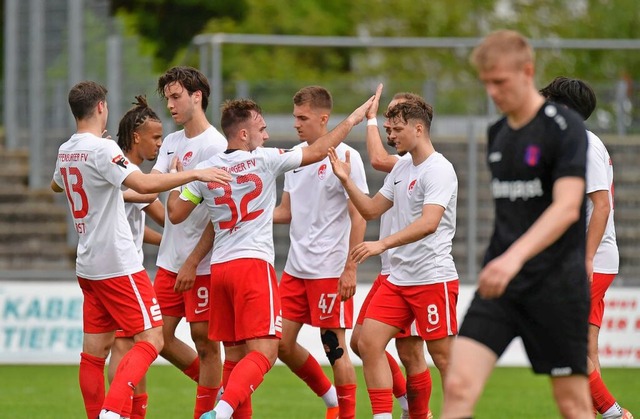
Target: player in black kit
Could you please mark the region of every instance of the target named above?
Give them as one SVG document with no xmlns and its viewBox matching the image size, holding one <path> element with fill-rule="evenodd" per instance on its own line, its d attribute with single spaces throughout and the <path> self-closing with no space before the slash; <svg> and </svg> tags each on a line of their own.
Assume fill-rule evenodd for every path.
<svg viewBox="0 0 640 419">
<path fill-rule="evenodd" d="M 488 94 L 506 116 L 489 128 L 487 161 L 491 172 L 491 190 L 495 204 L 495 227 L 478 280 L 478 289 L 464 320 L 457 340 L 453 346 L 445 388 L 443 418 L 471 417 L 485 383 L 500 356 L 515 337 L 521 336 L 534 372 L 550 375 L 555 399 L 563 418 L 584 418 L 592 416 L 586 369 L 589 289 L 585 265 L 585 208 L 584 203 L 587 138 L 582 118 L 569 109 L 546 102 L 535 87 L 533 50 L 527 40 L 517 32 L 502 30 L 488 35 L 474 50 L 471 59 Z"/>
</svg>

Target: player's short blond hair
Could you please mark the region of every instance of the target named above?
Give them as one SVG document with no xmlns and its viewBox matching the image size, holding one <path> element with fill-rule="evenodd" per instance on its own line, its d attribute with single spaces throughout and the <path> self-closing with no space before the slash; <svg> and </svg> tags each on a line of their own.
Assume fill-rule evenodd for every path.
<svg viewBox="0 0 640 419">
<path fill-rule="evenodd" d="M 528 40 L 519 32 L 511 30 L 498 30 L 487 35 L 474 49 L 471 55 L 470 60 L 471 64 L 478 70 L 490 70 L 496 65 L 499 60 L 505 59 L 511 59 L 516 67 L 519 68 L 527 63 L 534 63 L 535 57 L 534 51 Z"/>
</svg>

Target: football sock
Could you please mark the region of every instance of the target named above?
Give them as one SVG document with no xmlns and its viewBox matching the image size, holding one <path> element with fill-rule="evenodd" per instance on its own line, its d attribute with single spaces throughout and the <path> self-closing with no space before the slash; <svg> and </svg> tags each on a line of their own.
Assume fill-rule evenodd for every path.
<svg viewBox="0 0 640 419">
<path fill-rule="evenodd" d="M 337 394 L 340 413 L 340 419 L 351 419 L 355 418 L 356 404 L 356 392 L 357 384 L 346 384 L 344 385 L 337 385 L 335 386 Z"/>
<path fill-rule="evenodd" d="M 429 411 L 429 403 L 432 387 L 432 382 L 429 369 L 427 368 L 424 372 L 414 375 L 407 376 L 407 395 L 409 410 L 412 419 L 426 419 Z"/>
<path fill-rule="evenodd" d="M 305 363 L 300 368 L 293 372 L 307 384 L 318 397 L 322 397 L 328 407 L 338 405 L 336 397 L 335 404 L 328 404 L 324 396 L 331 389 L 332 385 L 330 381 L 323 371 L 317 360 L 312 356 L 310 354 Z"/>
<path fill-rule="evenodd" d="M 85 353 L 81 353 L 81 357 L 79 371 L 79 382 L 87 417 L 94 418 L 99 415 L 104 402 L 105 392 L 105 383 L 104 374 L 105 358 L 98 357 Z"/>
<path fill-rule="evenodd" d="M 599 372 L 596 370 L 589 374 L 589 385 L 593 404 L 597 411 L 602 414 L 612 408 L 616 402 L 615 398 L 611 394 L 606 387 Z"/>
<path fill-rule="evenodd" d="M 233 414 L 233 419 L 251 419 L 253 414 L 252 408 L 251 395 L 241 403 L 238 406 L 235 410 Z"/>
<path fill-rule="evenodd" d="M 157 358 L 158 354 L 157 350 L 151 343 L 144 341 L 139 341 L 130 349 L 122 359 L 117 369 L 113 380 L 104 401 L 103 408 L 113 412 L 121 412 L 124 404 L 128 398 L 132 397 L 132 393 L 136 385 L 144 376 L 152 362 Z"/>
<path fill-rule="evenodd" d="M 325 403 L 326 407 L 334 407 L 338 406 L 338 401 L 337 392 L 335 386 L 331 385 L 328 391 L 321 396 L 321 397 Z"/>
<path fill-rule="evenodd" d="M 133 400 L 131 414 L 130 419 L 144 419 L 146 416 L 148 401 L 148 393 L 143 393 L 141 394 L 136 394 L 133 396 Z"/>
<path fill-rule="evenodd" d="M 194 412 L 194 419 L 200 419 L 200 416 L 207 412 L 213 410 L 216 401 L 216 397 L 220 388 L 221 387 L 210 387 L 199 385 L 198 384 L 196 394 L 196 398 Z"/>
<path fill-rule="evenodd" d="M 195 382 L 198 383 L 199 379 L 200 361 L 198 356 L 194 360 L 186 369 L 182 370 L 183 373 L 190 378 Z"/>
<path fill-rule="evenodd" d="M 407 395 L 406 394 L 404 395 L 396 398 L 400 407 L 403 411 L 407 411 L 409 410 L 408 403 Z"/>
<path fill-rule="evenodd" d="M 407 385 L 406 380 L 400 367 L 394 357 L 387 351 L 384 352 L 386 356 L 391 370 L 393 381 L 393 393 L 396 398 L 399 398 L 407 393 Z"/>
<path fill-rule="evenodd" d="M 234 411 L 233 407 L 223 400 L 222 400 L 217 403 L 217 404 L 214 410 L 215 415 L 216 419 L 230 419 L 234 413 Z"/>
<path fill-rule="evenodd" d="M 261 353 L 257 351 L 251 351 L 239 361 L 231 373 L 222 398 L 214 410 L 218 413 L 218 407 L 223 402 L 229 405 L 233 411 L 243 402 L 249 398 L 262 382 L 266 373 L 271 369 L 271 364 L 267 358 Z"/>
<path fill-rule="evenodd" d="M 602 413 L 602 418 L 605 419 L 621 418 L 623 413 L 623 409 L 621 408 L 617 402 L 614 405 L 609 408 L 606 412 Z"/>
<path fill-rule="evenodd" d="M 381 414 L 386 414 L 391 415 L 393 408 L 393 394 L 391 388 L 383 388 L 379 389 L 368 389 L 368 394 L 371 402 L 372 410 L 374 416 Z M 380 416 L 381 418 L 386 416 Z M 388 416 L 390 418 L 392 416 Z"/>
</svg>

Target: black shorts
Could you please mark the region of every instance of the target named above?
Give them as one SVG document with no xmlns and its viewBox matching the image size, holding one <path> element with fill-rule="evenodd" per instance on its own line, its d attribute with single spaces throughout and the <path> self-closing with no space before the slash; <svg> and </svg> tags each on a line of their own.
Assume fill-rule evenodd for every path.
<svg viewBox="0 0 640 419">
<path fill-rule="evenodd" d="M 458 335 L 472 339 L 486 346 L 500 357 L 512 340 L 519 335 L 522 339 L 534 373 L 555 376 L 564 376 L 578 374 L 587 375 L 587 349 L 589 304 L 588 300 L 574 299 L 562 302 L 548 302 L 535 298 L 531 299 L 522 294 L 516 299 L 505 297 L 494 299 L 483 299 L 476 293 L 462 324 Z"/>
</svg>

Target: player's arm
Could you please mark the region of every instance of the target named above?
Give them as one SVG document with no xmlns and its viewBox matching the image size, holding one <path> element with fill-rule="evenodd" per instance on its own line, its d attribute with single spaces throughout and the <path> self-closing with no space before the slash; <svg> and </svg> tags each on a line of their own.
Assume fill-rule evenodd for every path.
<svg viewBox="0 0 640 419">
<path fill-rule="evenodd" d="M 508 284 L 521 269 L 525 263 L 555 242 L 571 225 L 579 220 L 581 207 L 584 196 L 585 183 L 584 178 L 572 176 L 560 177 L 554 184 L 552 203 L 540 216 L 532 226 L 501 255 L 487 263 L 479 275 L 478 291 L 483 298 L 495 298 L 501 296 Z"/>
<path fill-rule="evenodd" d="M 590 193 L 587 195 L 593 204 L 593 211 L 587 228 L 586 247 L 586 262 L 588 278 L 592 281 L 593 269 L 593 260 L 603 237 L 609 217 L 611 207 L 609 199 L 609 194 L 608 190 L 599 190 Z"/>
<path fill-rule="evenodd" d="M 366 141 L 367 151 L 371 166 L 376 170 L 388 173 L 391 171 L 397 161 L 397 157 L 389 154 L 383 146 L 377 123 L 371 124 L 367 121 L 366 134 Z M 367 120 L 374 120 L 378 111 L 380 96 L 376 95 L 371 105 L 366 113 Z"/>
<path fill-rule="evenodd" d="M 283 191 L 280 204 L 274 209 L 273 216 L 273 222 L 276 224 L 289 224 L 291 221 L 291 208 L 290 197 L 289 192 Z"/>
<path fill-rule="evenodd" d="M 201 201 L 202 200 L 190 193 L 188 189 L 184 189 L 182 195 L 188 198 L 183 199 L 179 190 L 172 189 L 167 199 L 167 212 L 170 222 L 174 224 L 178 224 L 184 221 Z"/>
<path fill-rule="evenodd" d="M 127 189 L 127 190 L 123 192 L 123 198 L 125 202 L 134 203 L 151 203 L 158 198 L 158 193 L 144 194 L 139 193 L 131 189 Z"/>
<path fill-rule="evenodd" d="M 56 193 L 60 193 L 64 191 L 64 189 L 58 185 L 55 181 L 55 180 L 52 179 L 51 183 L 51 187 L 52 191 Z"/>
<path fill-rule="evenodd" d="M 176 278 L 176 282 L 174 287 L 174 291 L 179 292 L 183 292 L 192 288 L 195 281 L 198 266 L 202 260 L 209 252 L 213 248 L 214 234 L 213 224 L 209 222 L 206 227 L 200 239 L 179 270 Z"/>
<path fill-rule="evenodd" d="M 367 259 L 368 257 L 378 255 L 389 249 L 415 242 L 435 233 L 445 211 L 445 208 L 437 204 L 428 204 L 423 207 L 421 216 L 403 229 L 380 240 L 371 242 L 364 242 L 354 248 L 350 254 L 355 263 L 360 263 Z"/>
<path fill-rule="evenodd" d="M 156 223 L 160 226 L 164 227 L 165 217 L 165 210 L 164 205 L 160 202 L 161 201 L 157 199 L 143 209 L 148 216 Z"/>
<path fill-rule="evenodd" d="M 147 226 L 145 226 L 144 231 L 143 242 L 145 243 L 154 245 L 159 246 L 162 238 L 162 234 L 158 232 Z"/>
<path fill-rule="evenodd" d="M 392 207 L 393 203 L 379 193 L 372 198 L 360 190 L 349 175 L 350 171 L 350 154 L 348 149 L 345 154 L 345 162 L 340 161 L 335 149 L 331 148 L 329 152 L 329 156 L 334 175 L 336 175 L 342 184 L 350 199 L 350 201 L 355 207 L 365 220 L 369 220 L 377 218 L 382 214 Z"/>
<path fill-rule="evenodd" d="M 346 300 L 350 298 L 355 294 L 357 279 L 357 263 L 349 257 L 347 258 L 343 272 L 338 281 L 338 292 L 340 295 L 342 300 Z M 364 238 L 367 223 L 350 200 L 348 202 L 348 209 L 351 225 L 349 239 L 349 252 L 358 245 L 362 243 Z"/>
<path fill-rule="evenodd" d="M 337 146 L 344 140 L 354 126 L 360 123 L 364 118 L 366 112 L 375 98 L 380 96 L 382 89 L 382 84 L 379 84 L 375 94 L 353 112 L 332 130 L 326 134 L 322 136 L 311 145 L 302 149 L 302 161 L 301 166 L 303 166 L 320 161 L 326 157 L 329 149 Z"/>
<path fill-rule="evenodd" d="M 204 182 L 219 182 L 225 184 L 233 178 L 223 170 L 215 168 L 207 168 L 205 169 L 198 169 L 166 174 L 153 173 L 145 174 L 138 170 L 132 172 L 127 176 L 123 182 L 125 186 L 138 192 L 144 194 L 159 192 L 165 191 L 196 180 Z"/>
</svg>

